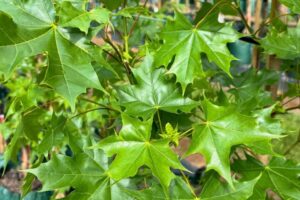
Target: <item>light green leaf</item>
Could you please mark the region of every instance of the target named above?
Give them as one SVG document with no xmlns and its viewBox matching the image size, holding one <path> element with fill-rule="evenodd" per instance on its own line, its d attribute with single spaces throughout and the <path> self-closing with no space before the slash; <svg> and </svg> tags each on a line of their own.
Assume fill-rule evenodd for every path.
<svg viewBox="0 0 300 200">
<path fill-rule="evenodd" d="M 74 7 L 71 3 L 71 2 L 66 1 L 61 4 L 61 9 L 60 9 L 58 14 L 60 18 L 59 20 L 59 24 L 63 27 L 73 27 L 78 28 L 82 31 L 87 34 L 90 27 L 90 22 L 95 21 L 99 23 L 105 23 L 103 24 L 109 23 L 110 12 L 106 9 L 102 8 L 97 8 L 90 11 L 80 10 Z"/>
<path fill-rule="evenodd" d="M 187 153 L 189 155 L 195 153 L 201 153 L 205 157 L 207 165 L 207 170 L 213 169 L 223 176 L 230 185 L 233 185 L 230 170 L 230 161 L 229 159 L 231 148 L 236 145 L 245 144 L 262 141 L 268 141 L 273 138 L 276 138 L 277 136 L 269 134 L 260 130 L 255 118 L 243 115 L 237 112 L 236 108 L 233 106 L 224 107 L 215 105 L 207 100 L 204 100 L 202 105 L 204 114 L 204 121 L 200 122 L 195 128 L 192 143 Z"/>
<path fill-rule="evenodd" d="M 275 29 L 270 30 L 268 34 L 265 38 L 261 40 L 261 44 L 267 54 L 275 54 L 278 58 L 292 60 L 300 57 L 300 28 L 299 26 L 295 28 L 289 28 L 287 31 L 283 32 L 279 32 Z"/>
<path fill-rule="evenodd" d="M 238 34 L 228 25 L 224 25 L 220 27 L 211 26 L 209 23 L 200 24 L 199 28 L 195 28 L 182 14 L 176 12 L 174 21 L 168 21 L 166 26 L 161 35 L 165 42 L 155 55 L 155 66 L 159 66 L 164 65 L 166 68 L 175 55 L 175 58 L 168 72 L 176 75 L 178 81 L 181 85 L 184 92 L 188 84 L 192 83 L 195 78 L 200 76 L 204 76 L 203 67 L 200 54 L 203 53 L 208 57 L 209 61 L 216 63 L 220 68 L 230 75 L 229 69 L 231 61 L 236 59 L 231 55 L 226 45 L 227 43 L 232 42 L 238 39 Z"/>
<path fill-rule="evenodd" d="M 296 13 L 300 13 L 300 1 L 296 0 L 279 0 L 281 3 L 285 5 L 289 8 L 294 12 Z"/>
<path fill-rule="evenodd" d="M 71 2 L 71 3 L 74 7 L 78 9 L 85 10 L 86 8 L 86 4 L 87 4 L 89 0 L 56 0 L 56 2 L 60 4 L 65 2 L 68 1 L 66 2 Z"/>
<path fill-rule="evenodd" d="M 258 175 L 262 173 L 262 175 L 254 189 L 255 193 L 253 195 L 250 199 L 252 200 L 259 199 L 265 199 L 266 193 L 268 189 L 271 189 L 279 195 L 284 199 L 288 199 L 295 200 L 300 199 L 300 182 L 299 178 L 300 170 L 300 166 L 295 164 L 291 161 L 286 160 L 283 158 L 278 158 L 274 157 L 269 164 L 265 165 L 260 162 L 252 157 L 248 156 L 246 160 L 242 161 L 242 160 L 235 161 L 233 166 L 233 170 L 241 174 L 243 180 L 249 180 Z"/>
<path fill-rule="evenodd" d="M 19 5 L 15 5 L 12 1 L 2 0 L 0 2 L 0 64 L 0 70 L 6 77 L 10 75 L 16 67 L 24 58 L 42 53 L 47 53 L 48 57 L 48 67 L 46 71 L 44 79 L 42 83 L 50 86 L 53 88 L 70 103 L 74 109 L 75 103 L 75 98 L 80 94 L 85 92 L 88 87 L 102 89 L 96 74 L 91 64 L 91 59 L 87 51 L 69 40 L 65 35 L 66 30 L 55 25 L 54 16 L 55 12 L 51 0 L 33 1 L 27 1 Z M 40 14 L 46 9 L 47 13 Z"/>
<path fill-rule="evenodd" d="M 110 166 L 108 172 L 114 179 L 119 180 L 128 177 L 134 176 L 137 172 L 139 168 L 145 165 L 151 169 L 154 176 L 158 178 L 166 190 L 168 187 L 174 175 L 171 171 L 170 167 L 177 169 L 184 169 L 180 163 L 176 155 L 169 146 L 169 140 L 151 140 L 152 117 L 146 121 L 142 121 L 127 116 L 127 115 L 122 114 L 123 126 L 118 136 L 112 136 L 104 139 L 94 148 L 101 148 L 110 156 L 117 155 Z"/>
<path fill-rule="evenodd" d="M 180 110 L 184 112 L 189 112 L 197 106 L 197 102 L 194 101 L 186 97 L 182 97 L 180 92 L 180 88 L 176 87 L 175 84 L 168 80 L 164 77 L 165 73 L 165 69 L 153 69 L 153 56 L 148 55 L 145 59 L 142 65 L 138 69 L 133 69 L 133 73 L 136 80 L 138 84 L 131 86 L 133 85 L 123 86 L 118 88 L 118 92 L 121 106 L 126 106 L 126 112 L 130 115 L 136 116 L 140 116 L 146 119 L 153 116 L 158 110 L 162 110 L 167 112 L 176 113 Z"/>
</svg>

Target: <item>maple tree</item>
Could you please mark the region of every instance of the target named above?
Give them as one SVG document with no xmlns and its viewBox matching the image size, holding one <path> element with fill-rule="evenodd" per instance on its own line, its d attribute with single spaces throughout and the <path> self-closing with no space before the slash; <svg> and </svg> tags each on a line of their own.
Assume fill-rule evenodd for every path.
<svg viewBox="0 0 300 200">
<path fill-rule="evenodd" d="M 267 199 L 270 190 L 282 199 L 300 199 L 299 165 L 273 150 L 273 140 L 280 141 L 285 131 L 275 114 L 288 112 L 280 101 L 287 97 L 294 98 L 300 95 L 298 81 L 291 82 L 289 91 L 280 98 L 274 99 L 266 88 L 277 82 L 279 72 L 271 69 L 248 69 L 240 72 L 232 66 L 237 59 L 228 48 L 228 44 L 243 38 L 249 38 L 267 55 L 274 55 L 288 67 L 285 71 L 292 72 L 295 79 L 299 81 L 300 27 L 287 27 L 283 22 L 263 24 L 269 28 L 263 37 L 257 35 L 246 22 L 244 16 L 240 16 L 249 33 L 240 33 L 233 28 L 232 23 L 222 23 L 218 21 L 219 14 L 227 8 L 241 15 L 240 4 L 235 0 L 222 0 L 204 4 L 193 21 L 187 18 L 176 5 L 171 7 L 174 17 L 152 12 L 137 0 L 101 0 L 93 7 L 85 0 L 0 0 L 0 69 L 2 84 L 10 90 L 7 107 L 5 111 L 6 121 L 1 127 L 4 137 L 10 140 L 4 155 L 6 165 L 11 160 L 16 160 L 20 148 L 30 145 L 32 167 L 27 169 L 21 195 L 28 194 L 35 179 L 42 183 L 42 191 L 67 191 L 66 199 L 208 199 Z M 182 163 L 182 159 L 193 154 L 201 154 L 205 158 L 206 166 L 204 177 L 198 177 L 202 191 L 195 190 L 185 174 L 191 173 Z M 192 140 L 186 153 L 181 157 L 175 153 L 174 149 L 185 136 Z M 290 8 L 293 14 L 300 13 L 299 0 L 279 0 L 282 4 Z M 269 155 L 269 163 L 262 163 L 257 157 L 262 154 Z M 175 175 L 176 170 L 180 172 L 180 176 Z"/>
</svg>

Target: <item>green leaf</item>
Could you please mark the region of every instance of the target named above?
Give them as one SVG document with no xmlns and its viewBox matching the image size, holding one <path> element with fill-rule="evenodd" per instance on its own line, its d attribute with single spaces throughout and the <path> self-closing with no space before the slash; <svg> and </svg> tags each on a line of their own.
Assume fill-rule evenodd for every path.
<svg viewBox="0 0 300 200">
<path fill-rule="evenodd" d="M 106 174 L 100 163 L 96 162 L 96 157 L 92 158 L 84 153 L 80 153 L 74 157 L 70 157 L 62 155 L 58 155 L 54 154 L 50 161 L 42 164 L 36 168 L 27 170 L 27 172 L 36 175 L 43 184 L 42 192 L 43 191 L 58 189 L 68 187 L 72 187 L 76 190 L 66 197 L 66 199 L 82 200 L 86 200 L 107 199 L 118 200 L 123 195 L 124 199 L 130 199 L 126 194 L 123 194 L 124 187 L 119 183 L 114 183 Z"/>
<path fill-rule="evenodd" d="M 24 134 L 23 133 L 23 127 L 21 122 L 17 127 L 15 131 L 11 140 L 6 148 L 5 152 L 4 153 L 4 164 L 5 168 L 10 160 L 15 160 L 18 154 L 18 152 L 22 146 L 23 145 L 22 142 Z"/>
<path fill-rule="evenodd" d="M 42 53 L 47 53 L 48 57 L 48 67 L 46 71 L 44 79 L 42 83 L 50 86 L 53 88 L 70 103 L 74 109 L 75 103 L 75 98 L 80 94 L 85 92 L 88 87 L 102 89 L 96 74 L 91 64 L 91 59 L 87 51 L 81 47 L 70 41 L 66 35 L 66 30 L 55 25 L 55 12 L 51 0 L 33 1 L 26 1 L 20 5 L 16 5 L 12 2 L 7 0 L 0 0 L 0 27 L 7 27 L 4 29 L 0 29 L 0 70 L 6 77 L 10 75 L 16 67 L 24 58 Z"/>
<path fill-rule="evenodd" d="M 119 180 L 128 177 L 134 176 L 137 172 L 139 168 L 145 165 L 151 169 L 154 176 L 158 178 L 166 190 L 168 187 L 174 175 L 171 171 L 170 167 L 177 169 L 184 169 L 180 163 L 175 153 L 171 149 L 169 145 L 170 141 L 166 140 L 151 140 L 152 117 L 146 121 L 141 121 L 123 114 L 122 116 L 123 126 L 118 136 L 112 136 L 104 139 L 94 148 L 101 148 L 110 156 L 117 155 L 110 166 L 108 172 L 114 179 Z"/>
<path fill-rule="evenodd" d="M 56 2 L 60 4 L 67 1 L 72 3 L 72 4 L 75 8 L 85 10 L 87 2 L 89 1 L 87 0 L 56 0 Z"/>
<path fill-rule="evenodd" d="M 22 118 L 21 120 L 22 126 L 25 136 L 31 140 L 38 140 L 38 135 L 42 130 L 43 126 L 43 122 L 46 112 L 40 108 L 38 107 L 32 107 L 24 112 L 23 114 L 22 112 Z"/>
<path fill-rule="evenodd" d="M 254 189 L 256 191 L 250 199 L 265 199 L 266 193 L 268 189 L 271 189 L 279 195 L 284 199 L 288 199 L 295 200 L 300 198 L 300 182 L 299 178 L 300 170 L 300 166 L 295 164 L 291 161 L 286 160 L 283 158 L 278 158 L 274 157 L 269 164 L 265 165 L 260 162 L 252 157 L 248 156 L 246 160 L 242 161 L 242 160 L 235 161 L 233 167 L 234 170 L 242 175 L 242 180 L 247 180 L 251 179 L 259 174 L 263 174 L 262 175 Z"/>
<path fill-rule="evenodd" d="M 109 0 L 100 0 L 105 6 L 107 8 L 111 10 L 118 9 L 116 8 L 120 7 L 123 2 L 123 0 L 113 0 L 115 1 Z"/>
<path fill-rule="evenodd" d="M 207 170 L 213 169 L 223 176 L 230 185 L 233 185 L 230 172 L 230 161 L 229 159 L 231 148 L 236 145 L 245 144 L 262 141 L 268 141 L 273 138 L 276 138 L 277 136 L 266 133 L 260 130 L 259 129 L 257 122 L 255 118 L 243 115 L 238 112 L 234 106 L 222 107 L 213 104 L 207 100 L 204 100 L 202 105 L 204 114 L 204 121 L 200 122 L 195 128 L 192 143 L 187 153 L 189 155 L 195 153 L 201 153 L 205 157 L 207 165 Z"/>
<path fill-rule="evenodd" d="M 64 136 L 65 136 L 63 131 L 67 118 L 62 115 L 56 115 L 54 112 L 50 123 L 47 127 L 47 130 L 45 131 L 45 135 L 43 139 L 37 148 L 37 151 L 40 153 L 45 153 L 63 142 L 64 140 Z"/>
<path fill-rule="evenodd" d="M 176 11 L 175 20 L 173 21 L 168 21 L 166 26 L 161 35 L 162 38 L 165 42 L 155 55 L 155 66 L 159 66 L 164 65 L 166 68 L 175 55 L 175 58 L 168 72 L 176 75 L 178 81 L 181 85 L 184 92 L 188 84 L 192 83 L 195 78 L 199 76 L 204 76 L 202 61 L 200 55 L 202 53 L 206 54 L 210 62 L 214 62 L 223 70 L 230 75 L 229 69 L 231 61 L 236 59 L 231 55 L 226 45 L 227 43 L 232 42 L 238 39 L 238 34 L 228 25 L 224 25 L 220 27 L 211 26 L 211 23 L 203 23 L 197 28 L 192 25 L 183 15 Z"/>
<path fill-rule="evenodd" d="M 182 97 L 180 92 L 180 88 L 176 87 L 173 83 L 165 78 L 165 69 L 153 69 L 153 56 L 148 55 L 145 59 L 142 65 L 138 69 L 133 69 L 133 73 L 136 80 L 138 84 L 131 86 L 133 85 L 123 86 L 118 88 L 118 92 L 121 106 L 126 106 L 126 112 L 130 115 L 136 116 L 140 116 L 144 118 L 148 118 L 153 116 L 158 110 L 162 110 L 167 112 L 176 113 L 180 110 L 184 112 L 190 112 L 192 108 L 196 108 L 197 104 L 198 103 L 186 97 Z"/>
<path fill-rule="evenodd" d="M 265 70 L 261 70 L 257 71 L 252 68 L 250 68 L 250 69 L 234 77 L 234 79 L 229 79 L 230 85 L 231 83 L 234 87 L 233 88 L 229 90 L 229 92 L 234 94 L 237 102 L 242 103 L 249 101 L 253 101 L 254 99 L 258 101 L 262 101 L 261 99 L 262 93 L 266 92 L 265 91 L 265 87 L 266 85 L 270 85 L 278 81 L 279 79 L 279 73 L 275 72 L 276 71 Z M 252 110 L 250 106 L 250 108 L 243 108 L 242 106 L 242 109 L 247 110 L 245 109 Z"/>
<path fill-rule="evenodd" d="M 285 5 L 289 8 L 294 12 L 296 13 L 300 13 L 300 1 L 296 0 L 279 0 L 281 3 Z"/>
<path fill-rule="evenodd" d="M 88 12 L 87 11 L 78 9 L 71 4 L 71 2 L 66 1 L 61 4 L 61 9 L 60 9 L 58 14 L 60 18 L 59 19 L 59 24 L 63 27 L 73 27 L 78 28 L 82 31 L 87 34 L 90 27 L 90 22 L 95 21 L 99 23 L 105 23 L 103 24 L 109 23 L 110 12 L 106 9 L 102 8 L 97 8 L 92 10 Z"/>
<path fill-rule="evenodd" d="M 27 173 L 26 176 L 23 181 L 22 188 L 22 198 L 26 196 L 27 194 L 31 192 L 32 188 L 33 181 L 35 180 L 35 176 L 33 174 Z M 44 158 L 43 156 L 42 156 L 38 158 L 32 166 L 34 168 L 39 166 L 42 162 Z"/>
<path fill-rule="evenodd" d="M 177 177 L 172 180 L 172 181 L 169 187 L 169 193 L 167 193 L 169 197 L 169 199 L 176 200 L 184 200 L 195 199 L 193 195 L 185 182 L 182 178 L 178 177 Z M 150 200 L 148 199 L 158 200 L 167 199 L 163 189 L 159 184 L 153 183 L 152 186 L 146 189 L 142 190 L 127 190 L 130 195 L 136 199 L 141 200 Z"/>
<path fill-rule="evenodd" d="M 274 54 L 279 58 L 283 59 L 292 60 L 300 57 L 300 28 L 299 26 L 295 28 L 289 28 L 287 31 L 283 32 L 279 32 L 275 29 L 270 30 L 268 34 L 265 38 L 261 40 L 261 44 L 267 54 Z"/>
<path fill-rule="evenodd" d="M 31 173 L 38 177 L 38 178 L 43 184 L 42 191 L 46 191 L 60 188 L 69 187 L 79 188 L 84 190 L 88 190 L 88 187 L 92 184 L 96 184 L 98 180 L 104 177 L 104 169 L 97 163 L 93 160 L 88 157 L 84 154 L 80 154 L 73 158 L 66 156 L 57 154 L 53 154 L 53 156 L 49 162 L 42 164 L 37 168 L 27 170 L 27 172 Z"/>
<path fill-rule="evenodd" d="M 281 135 L 284 131 L 281 125 L 280 119 L 276 119 L 272 117 L 272 113 L 276 105 L 275 103 L 274 105 L 264 109 L 254 111 L 252 114 L 256 119 L 257 123 L 261 130 L 263 130 L 266 132 L 276 135 Z M 260 142 L 251 143 L 247 144 L 253 151 L 259 154 L 263 154 L 276 155 L 276 154 L 273 150 L 272 144 L 268 141 L 258 141 Z"/>
<path fill-rule="evenodd" d="M 218 176 L 214 172 L 206 181 L 201 192 L 200 197 L 201 200 L 222 200 L 226 199 L 235 200 L 247 200 L 253 193 L 254 188 L 256 184 L 260 177 L 259 175 L 255 178 L 253 180 L 242 182 L 234 181 L 234 188 L 236 189 L 232 189 L 227 183 L 221 181 Z"/>
</svg>

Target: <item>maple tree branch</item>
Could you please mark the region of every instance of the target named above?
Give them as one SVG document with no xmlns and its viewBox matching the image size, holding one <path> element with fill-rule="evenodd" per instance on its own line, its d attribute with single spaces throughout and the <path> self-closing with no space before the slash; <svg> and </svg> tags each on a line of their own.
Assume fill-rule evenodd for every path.
<svg viewBox="0 0 300 200">
<path fill-rule="evenodd" d="M 298 98 L 300 97 L 295 96 L 297 97 L 294 97 L 288 100 L 281 105 L 283 106 Z"/>
<path fill-rule="evenodd" d="M 292 107 L 286 109 L 284 110 L 289 111 L 299 109 L 300 109 L 300 105 Z"/>
<path fill-rule="evenodd" d="M 235 5 L 236 6 L 232 6 L 231 4 L 231 8 L 232 7 L 237 11 L 241 18 L 241 19 L 245 25 L 250 34 L 253 35 L 253 30 L 249 25 L 241 9 L 236 0 L 234 1 Z"/>
<path fill-rule="evenodd" d="M 117 57 L 108 51 L 104 49 L 103 48 L 103 52 L 110 56 L 119 63 L 122 64 L 123 64 Z"/>
</svg>

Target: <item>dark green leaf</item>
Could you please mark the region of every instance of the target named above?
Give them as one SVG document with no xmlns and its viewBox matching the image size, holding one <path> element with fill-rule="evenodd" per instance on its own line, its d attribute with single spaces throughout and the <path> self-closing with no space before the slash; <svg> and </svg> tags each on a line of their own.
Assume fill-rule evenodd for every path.
<svg viewBox="0 0 300 200">
<path fill-rule="evenodd" d="M 118 92 L 120 99 L 120 104 L 126 107 L 126 113 L 135 116 L 141 116 L 144 118 L 148 118 L 153 116 L 158 110 L 162 110 L 167 112 L 176 113 L 180 110 L 184 112 L 190 112 L 192 108 L 197 107 L 197 102 L 194 101 L 186 97 L 182 97 L 180 92 L 180 88 L 176 87 L 173 83 L 165 78 L 165 69 L 153 69 L 153 60 L 152 56 L 148 55 L 145 59 L 142 65 L 138 68 L 133 70 L 134 76 L 137 80 L 137 84 L 133 86 L 131 85 L 127 86 L 119 87 Z"/>
<path fill-rule="evenodd" d="M 202 53 L 206 54 L 210 62 L 214 62 L 223 70 L 227 73 L 230 74 L 229 70 L 231 61 L 236 59 L 231 55 L 226 45 L 227 43 L 232 42 L 238 39 L 238 35 L 229 25 L 217 26 L 218 27 L 213 26 L 209 23 L 203 23 L 197 28 L 192 25 L 182 14 L 176 12 L 175 18 L 174 22 L 169 20 L 160 37 L 166 41 L 156 54 L 155 59 L 155 66 L 159 66 L 162 65 L 167 66 L 175 55 L 175 59 L 168 73 L 172 73 L 176 75 L 177 80 L 181 85 L 184 92 L 188 84 L 192 83 L 195 78 L 199 76 L 204 76 L 203 67 L 200 55 Z"/>
</svg>

